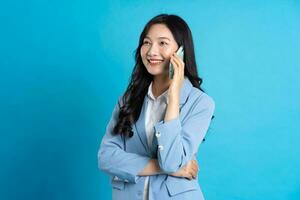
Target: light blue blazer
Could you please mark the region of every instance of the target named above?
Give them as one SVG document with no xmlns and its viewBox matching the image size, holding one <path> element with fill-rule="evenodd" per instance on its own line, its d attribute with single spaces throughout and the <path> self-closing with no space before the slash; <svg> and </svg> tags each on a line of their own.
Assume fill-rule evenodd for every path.
<svg viewBox="0 0 300 200">
<path fill-rule="evenodd" d="M 98 152 L 98 164 L 100 169 L 111 176 L 112 190 L 112 200 L 142 200 L 143 194 L 145 177 L 138 175 L 144 168 L 151 158 L 157 158 L 160 167 L 166 174 L 154 175 L 149 177 L 149 200 L 196 200 L 200 200 L 204 199 L 197 179 L 190 180 L 183 178 L 174 177 L 167 174 L 175 172 L 193 158 L 197 153 L 199 146 L 203 139 L 208 129 L 215 106 L 213 99 L 203 92 L 193 86 L 186 76 L 180 94 L 180 116 L 167 122 L 161 121 L 154 125 L 155 133 L 152 147 L 148 148 L 145 127 L 145 109 L 149 100 L 146 94 L 141 111 L 139 118 L 136 123 L 132 125 L 133 135 L 131 138 L 125 138 L 119 135 L 112 135 L 112 131 L 118 117 L 119 109 L 119 104 L 116 105 L 113 111 L 112 116 L 108 124 Z"/>
</svg>

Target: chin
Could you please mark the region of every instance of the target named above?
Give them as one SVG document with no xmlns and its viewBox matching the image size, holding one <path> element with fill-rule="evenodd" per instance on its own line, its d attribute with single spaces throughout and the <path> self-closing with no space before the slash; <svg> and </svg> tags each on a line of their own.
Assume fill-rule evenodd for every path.
<svg viewBox="0 0 300 200">
<path fill-rule="evenodd" d="M 154 68 L 150 66 L 147 66 L 146 68 L 149 74 L 150 73 L 152 75 L 157 75 L 162 74 L 163 70 L 158 68 Z"/>
<path fill-rule="evenodd" d="M 164 67 L 160 67 L 146 66 L 146 68 L 148 72 L 149 73 L 154 76 L 159 75 L 165 74 L 166 72 L 164 71 Z"/>
</svg>

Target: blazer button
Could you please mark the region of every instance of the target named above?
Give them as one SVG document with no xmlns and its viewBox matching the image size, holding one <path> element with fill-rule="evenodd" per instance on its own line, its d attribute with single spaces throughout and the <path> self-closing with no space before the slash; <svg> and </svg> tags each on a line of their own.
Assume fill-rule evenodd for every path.
<svg viewBox="0 0 300 200">
<path fill-rule="evenodd" d="M 158 149 L 162 151 L 163 150 L 163 146 L 162 145 L 158 145 Z"/>
<path fill-rule="evenodd" d="M 158 138 L 162 135 L 161 134 L 160 132 L 156 132 L 155 136 Z"/>
</svg>

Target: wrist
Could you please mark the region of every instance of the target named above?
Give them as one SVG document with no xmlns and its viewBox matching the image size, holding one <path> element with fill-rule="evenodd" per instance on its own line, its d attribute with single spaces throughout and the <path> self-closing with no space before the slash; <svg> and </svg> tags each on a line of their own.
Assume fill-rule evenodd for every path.
<svg viewBox="0 0 300 200">
<path fill-rule="evenodd" d="M 170 88 L 169 87 L 168 96 L 171 97 L 179 97 L 180 92 L 176 89 Z"/>
<path fill-rule="evenodd" d="M 164 174 L 164 173 L 161 169 L 160 167 L 157 159 L 153 159 L 153 163 L 155 168 L 156 173 L 159 174 Z"/>
<path fill-rule="evenodd" d="M 179 101 L 180 94 L 176 92 L 171 93 L 173 92 L 171 92 L 168 94 L 169 102 L 175 102 Z"/>
</svg>

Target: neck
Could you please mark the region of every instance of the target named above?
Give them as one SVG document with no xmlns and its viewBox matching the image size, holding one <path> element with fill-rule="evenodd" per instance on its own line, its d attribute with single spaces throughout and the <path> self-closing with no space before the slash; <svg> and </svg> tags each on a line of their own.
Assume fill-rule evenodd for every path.
<svg viewBox="0 0 300 200">
<path fill-rule="evenodd" d="M 153 77 L 152 92 L 155 97 L 157 97 L 163 93 L 169 88 L 171 81 L 168 76 L 169 75 L 163 76 L 165 75 L 158 75 Z"/>
</svg>

